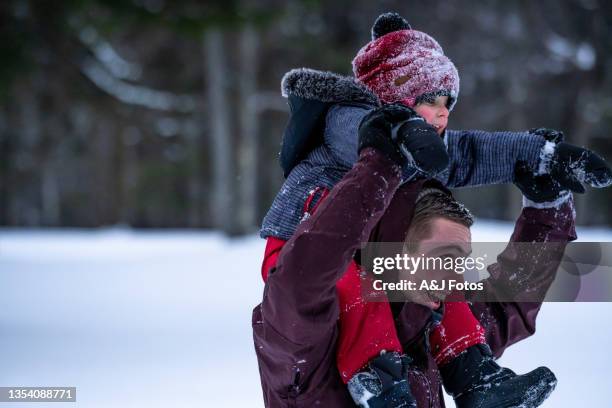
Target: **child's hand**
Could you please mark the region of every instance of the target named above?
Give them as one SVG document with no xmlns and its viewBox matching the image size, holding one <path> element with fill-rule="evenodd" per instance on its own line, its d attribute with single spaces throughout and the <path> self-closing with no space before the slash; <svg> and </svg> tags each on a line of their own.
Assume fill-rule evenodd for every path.
<svg viewBox="0 0 612 408">
<path fill-rule="evenodd" d="M 612 184 L 612 171 L 603 158 L 588 149 L 565 143 L 563 132 L 552 129 L 540 128 L 530 130 L 530 133 L 541 136 L 547 141 L 543 150 L 540 168 L 537 173 L 541 175 L 550 175 L 562 187 L 577 193 L 585 193 L 584 183 L 597 188 L 607 187 Z"/>
<path fill-rule="evenodd" d="M 550 175 L 563 186 L 570 189 L 575 192 L 584 193 L 585 190 L 583 184 L 598 188 L 606 187 L 612 185 L 612 171 L 604 159 L 588 149 L 562 142 L 557 144 L 555 151 L 550 163 Z"/>
<path fill-rule="evenodd" d="M 570 191 L 581 194 L 585 192 L 584 184 L 599 188 L 607 187 L 612 184 L 612 170 L 602 158 L 590 150 L 562 142 L 558 142 L 552 147 L 544 164 L 537 172 L 527 166 L 525 162 L 520 161 L 515 164 L 514 183 L 522 192 L 525 197 L 532 201 L 537 203 L 554 201 L 565 192 Z M 562 140 L 562 135 L 555 141 Z M 554 140 L 546 139 L 550 142 Z"/>
<path fill-rule="evenodd" d="M 400 150 L 398 145 L 392 139 L 392 129 L 395 124 L 400 123 L 411 118 L 414 113 L 412 110 L 396 105 L 387 105 L 369 112 L 363 119 L 358 129 L 359 141 L 358 152 L 367 147 L 373 147 L 384 154 L 401 167 L 406 163 L 407 159 Z"/>
<path fill-rule="evenodd" d="M 547 141 L 555 143 L 559 143 L 564 141 L 564 133 L 555 129 L 543 128 L 533 128 L 529 130 L 529 133 L 536 135 L 541 136 Z"/>
<path fill-rule="evenodd" d="M 433 175 L 443 170 L 448 166 L 449 158 L 444 143 L 433 127 L 429 125 L 411 109 L 398 104 L 386 105 L 371 112 L 364 118 L 359 127 L 359 151 L 365 147 L 373 147 L 383 152 L 394 161 L 401 165 L 409 164 L 418 168 L 424 172 Z"/>
<path fill-rule="evenodd" d="M 431 176 L 433 176 L 445 170 L 448 166 L 450 161 L 446 147 L 442 139 L 438 134 L 435 128 L 429 124 L 421 117 L 413 111 L 413 116 L 407 120 L 394 126 L 392 133 L 392 137 L 398 144 L 403 153 L 413 165 Z"/>
</svg>

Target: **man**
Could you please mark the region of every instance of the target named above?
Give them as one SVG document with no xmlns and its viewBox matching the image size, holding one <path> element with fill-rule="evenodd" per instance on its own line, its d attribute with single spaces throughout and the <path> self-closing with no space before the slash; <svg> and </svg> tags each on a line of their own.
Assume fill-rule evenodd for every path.
<svg viewBox="0 0 612 408">
<path fill-rule="evenodd" d="M 303 222 L 281 251 L 278 260 L 267 281 L 262 302 L 253 311 L 254 337 L 266 407 L 312 406 L 333 407 L 350 407 L 354 404 L 336 368 L 335 359 L 339 311 L 335 284 L 354 262 L 353 257 L 363 241 L 403 242 L 410 227 L 417 197 L 425 189 L 436 188 L 444 192 L 444 187 L 422 180 L 405 183 L 400 188 L 402 156 L 389 132 L 369 128 L 365 119 L 360 128 L 360 155 L 356 164 L 333 189 L 327 198 L 310 218 Z M 379 381 L 375 386 L 385 388 L 390 382 L 407 381 L 417 406 L 443 406 L 440 376 L 425 339 L 434 323 L 431 307 L 417 303 L 394 305 L 395 323 L 402 347 L 415 361 L 391 361 L 378 367 Z M 562 244 L 575 238 L 573 205 L 569 193 L 560 191 L 558 184 L 528 171 L 520 173 L 517 184 L 525 194 L 547 188 L 556 199 L 550 208 L 543 202 L 533 207 L 528 199 L 516 224 L 512 242 L 557 242 Z M 472 311 L 482 324 L 493 355 L 499 357 L 506 347 L 532 334 L 540 303 L 501 303 L 489 302 L 470 305 Z M 491 268 L 491 279 L 499 279 L 518 271 L 509 269 L 521 255 L 515 251 L 505 251 Z M 545 286 L 551 283 L 559 262 L 549 262 L 538 266 L 539 282 Z M 525 406 L 536 407 L 546 398 L 552 387 L 543 387 L 541 391 L 530 396 L 517 396 Z M 480 390 L 463 390 L 460 385 L 450 391 L 454 396 L 478 399 Z M 506 377 L 515 375 L 508 370 L 498 374 Z M 497 370 L 495 363 L 489 359 L 490 369 Z M 459 373 L 462 367 L 449 367 Z"/>
<path fill-rule="evenodd" d="M 363 46 L 353 61 L 354 78 L 307 69 L 292 70 L 283 77 L 282 88 L 291 108 L 291 115 L 283 139 L 280 159 L 286 178 L 263 221 L 261 237 L 267 240 L 261 270 L 265 282 L 270 269 L 276 266 L 278 255 L 301 221 L 309 215 L 357 160 L 358 126 L 369 112 L 382 104 L 398 103 L 417 112 L 410 122 L 413 128 L 420 122 L 419 129 L 411 131 L 413 146 L 411 158 L 403 168 L 403 181 L 424 175 L 418 170 L 423 155 L 427 166 L 438 164 L 442 172 L 429 174 L 449 187 L 464 187 L 512 182 L 516 162 L 524 161 L 533 169 L 552 172 L 551 163 L 562 168 L 573 167 L 573 177 L 595 186 L 600 186 L 599 180 L 586 180 L 581 177 L 581 157 L 585 151 L 560 143 L 560 132 L 544 129 L 521 132 L 496 132 L 447 130 L 450 112 L 456 103 L 459 90 L 459 76 L 456 68 L 433 37 L 414 29 L 397 13 L 385 13 L 377 18 L 372 28 L 372 41 Z M 349 390 L 359 389 L 361 374 L 383 353 L 404 353 L 395 329 L 391 306 L 385 302 L 362 302 L 357 271 L 353 268 L 337 282 L 340 313 L 338 325 L 340 329 L 336 352 L 337 368 Z M 444 319 L 429 334 L 436 364 L 441 367 L 453 361 L 469 348 L 486 343 L 484 331 L 468 305 L 457 302 L 445 308 Z M 374 395 L 371 401 L 363 401 L 360 393 L 353 398 L 358 405 L 365 407 L 388 397 Z M 430 150 L 445 143 L 447 150 L 435 157 Z M 568 181 L 565 188 L 581 192 L 577 185 Z M 452 380 L 443 377 L 444 386 L 454 388 Z M 477 104 L 471 107 L 476 113 L 483 107 Z M 407 385 L 399 383 L 400 394 Z M 474 408 L 459 404 L 457 408 Z M 575 151 L 569 155 L 567 147 Z M 454 335 L 439 336 L 443 332 Z M 456 330 L 446 330 L 450 325 Z"/>
</svg>

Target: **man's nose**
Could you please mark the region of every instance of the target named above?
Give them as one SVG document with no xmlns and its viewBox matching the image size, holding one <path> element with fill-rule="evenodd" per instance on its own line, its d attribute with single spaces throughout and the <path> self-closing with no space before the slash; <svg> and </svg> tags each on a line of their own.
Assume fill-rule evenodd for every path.
<svg viewBox="0 0 612 408">
<path fill-rule="evenodd" d="M 447 118 L 449 115 L 449 111 L 447 107 L 444 107 L 440 109 L 437 116 Z"/>
</svg>

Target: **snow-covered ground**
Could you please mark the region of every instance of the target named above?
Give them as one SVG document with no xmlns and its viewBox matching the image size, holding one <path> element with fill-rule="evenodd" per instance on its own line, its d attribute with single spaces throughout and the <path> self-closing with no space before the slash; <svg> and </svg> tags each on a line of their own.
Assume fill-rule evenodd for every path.
<svg viewBox="0 0 612 408">
<path fill-rule="evenodd" d="M 251 309 L 259 300 L 263 289 L 258 270 L 264 242 L 256 237 L 229 240 L 215 233 L 175 231 L 137 232 L 119 229 L 93 230 L 9 230 L 0 230 L 0 386 L 77 386 L 77 404 L 55 403 L 51 406 L 118 407 L 263 407 L 250 326 Z M 559 378 L 558 387 L 544 407 L 609 407 L 611 354 L 605 347 L 612 342 L 612 326 L 606 321 L 612 312 L 612 303 L 547 303 L 541 311 L 537 335 L 512 347 L 501 362 L 521 373 L 542 364 L 549 366 Z M 511 224 L 479 220 L 474 228 L 474 239 L 482 241 L 504 241 L 510 236 Z M 581 228 L 578 235 L 585 241 L 612 241 L 612 230 Z M 21 408 L 46 406 L 20 403 Z M 13 403 L 0 403 L 0 407 L 14 407 Z"/>
</svg>

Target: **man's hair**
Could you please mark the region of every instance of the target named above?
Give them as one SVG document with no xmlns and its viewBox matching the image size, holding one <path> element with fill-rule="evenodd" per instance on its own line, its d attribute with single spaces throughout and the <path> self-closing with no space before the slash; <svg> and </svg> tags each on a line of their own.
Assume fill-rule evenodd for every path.
<svg viewBox="0 0 612 408">
<path fill-rule="evenodd" d="M 443 218 L 458 223 L 467 227 L 471 227 L 474 222 L 474 218 L 470 211 L 462 204 L 457 201 L 449 194 L 441 190 L 434 188 L 430 188 L 422 191 L 417 198 L 413 217 L 405 239 L 405 250 L 410 253 L 417 252 L 420 241 L 430 236 L 431 232 L 431 224 L 434 219 L 439 218 Z"/>
</svg>

